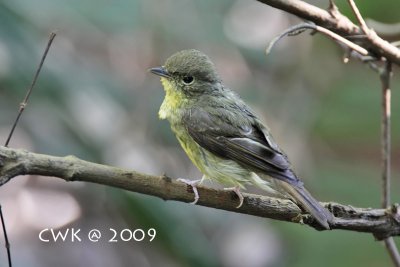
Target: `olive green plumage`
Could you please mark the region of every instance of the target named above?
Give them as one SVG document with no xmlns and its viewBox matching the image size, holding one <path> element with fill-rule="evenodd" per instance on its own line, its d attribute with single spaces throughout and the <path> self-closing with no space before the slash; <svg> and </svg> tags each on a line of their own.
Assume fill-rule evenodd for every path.
<svg viewBox="0 0 400 267">
<path fill-rule="evenodd" d="M 159 118 L 169 120 L 172 129 L 184 150 L 192 161 L 204 175 L 208 179 L 214 180 L 223 185 L 244 188 L 246 184 L 252 184 L 267 191 L 276 193 L 275 189 L 281 194 L 294 200 L 314 216 L 317 221 L 325 228 L 329 228 L 329 223 L 332 219 L 332 215 L 315 200 L 305 189 L 302 183 L 290 168 L 291 166 L 286 156 L 273 140 L 268 130 L 236 93 L 223 85 L 213 64 L 206 55 L 196 50 L 184 50 L 173 55 L 168 59 L 163 67 L 154 68 L 150 71 L 160 76 L 166 95 L 159 112 Z"/>
</svg>

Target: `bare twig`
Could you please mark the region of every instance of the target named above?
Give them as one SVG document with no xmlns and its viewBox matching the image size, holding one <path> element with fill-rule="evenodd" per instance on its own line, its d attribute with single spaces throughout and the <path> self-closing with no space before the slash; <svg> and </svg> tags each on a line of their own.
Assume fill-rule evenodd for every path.
<svg viewBox="0 0 400 267">
<path fill-rule="evenodd" d="M 317 25 L 334 32 L 349 39 L 353 36 L 362 34 L 359 28 L 346 17 L 336 11 L 334 17 L 330 12 L 312 5 L 304 1 L 296 0 L 256 0 L 268 5 L 295 15 L 306 21 L 311 21 Z M 370 51 L 379 59 L 381 58 L 385 58 L 395 64 L 400 66 L 400 49 L 392 45 L 380 37 L 371 29 L 367 37 L 357 41 L 357 44 Z"/>
<path fill-rule="evenodd" d="M 349 4 L 355 15 L 357 19 L 360 24 L 361 28 L 366 35 L 368 35 L 370 30 L 367 25 L 360 12 L 354 1 L 355 0 L 348 0 Z"/>
<path fill-rule="evenodd" d="M 185 184 L 165 176 L 154 176 L 104 165 L 84 161 L 72 156 L 64 157 L 57 157 L 33 153 L 22 150 L 0 147 L 0 184 L 3 184 L 15 176 L 29 174 L 56 177 L 69 181 L 82 181 L 106 185 L 144 194 L 156 196 L 166 200 L 174 200 L 184 202 L 193 202 L 193 190 Z M 305 214 L 290 200 L 244 193 L 244 202 L 242 207 L 237 210 L 238 199 L 235 193 L 199 186 L 198 190 L 200 197 L 198 204 L 204 206 L 240 213 L 296 223 L 304 223 L 321 231 L 319 224 L 314 222 L 312 217 Z M 371 233 L 379 239 L 400 235 L 400 221 L 395 218 L 394 214 L 398 213 L 399 207 L 395 206 L 389 209 L 356 208 L 335 203 L 321 203 L 330 210 L 335 217 L 330 225 L 330 229 L 339 229 Z"/>
<path fill-rule="evenodd" d="M 1 205 L 0 206 L 0 216 L 3 232 L 5 240 L 5 245 L 7 253 L 8 262 L 8 266 L 11 267 L 12 267 L 11 253 L 9 239 L 8 241 L 8 237 L 5 224 Z"/>
<path fill-rule="evenodd" d="M 385 246 L 388 251 L 393 262 L 396 267 L 400 267 L 400 255 L 397 248 L 393 238 L 391 237 L 388 238 L 384 240 Z"/>
<path fill-rule="evenodd" d="M 350 59 L 350 57 L 356 58 L 357 59 L 364 63 L 368 64 L 369 67 L 374 71 L 378 73 L 382 72 L 381 71 L 381 68 L 378 63 L 385 63 L 386 61 L 385 57 L 378 60 L 378 59 L 372 56 L 364 56 L 354 51 L 343 45 L 342 46 L 345 51 L 345 53 L 343 57 L 343 62 L 347 64 Z"/>
<path fill-rule="evenodd" d="M 29 98 L 36 83 L 38 77 L 42 68 L 44 61 L 48 53 L 50 47 L 57 33 L 53 32 L 50 35 L 47 45 L 43 54 L 40 62 L 33 79 L 31 84 L 27 91 L 26 95 L 23 101 L 20 105 L 18 114 L 16 119 L 8 136 L 5 144 L 6 148 L 8 146 L 14 131 L 22 114 L 25 109 L 28 102 Z"/>
<path fill-rule="evenodd" d="M 390 81 L 392 69 L 391 63 L 388 61 L 381 71 L 380 76 L 382 87 L 382 146 L 382 199 L 381 204 L 382 208 L 388 208 L 390 201 L 391 175 L 391 106 L 391 96 Z M 400 267 L 400 255 L 392 236 L 384 240 L 385 245 L 390 255 L 395 266 Z"/>
<path fill-rule="evenodd" d="M 391 172 L 390 173 L 391 165 L 391 92 L 390 85 L 391 67 L 391 63 L 387 62 L 381 71 L 380 76 L 382 87 L 382 118 L 381 116 L 382 124 L 382 139 L 381 143 L 382 149 L 382 198 L 381 205 L 383 208 L 387 208 L 390 202 Z"/>
<path fill-rule="evenodd" d="M 272 40 L 266 50 L 266 53 L 269 54 L 274 45 L 280 40 L 284 37 L 288 35 L 298 34 L 300 32 L 305 29 L 311 29 L 319 32 L 324 34 L 329 37 L 337 41 L 342 43 L 350 48 L 355 51 L 364 56 L 368 56 L 368 51 L 360 46 L 350 41 L 331 31 L 327 29 L 317 25 L 311 22 L 312 23 L 302 23 L 289 28 L 280 34 Z"/>
</svg>

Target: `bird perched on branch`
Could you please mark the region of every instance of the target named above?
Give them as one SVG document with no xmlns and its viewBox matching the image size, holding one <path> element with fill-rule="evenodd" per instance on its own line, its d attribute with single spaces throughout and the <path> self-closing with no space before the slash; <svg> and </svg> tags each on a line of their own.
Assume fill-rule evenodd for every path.
<svg viewBox="0 0 400 267">
<path fill-rule="evenodd" d="M 264 190 L 292 200 L 297 203 L 314 217 L 322 227 L 329 229 L 329 223 L 332 219 L 332 214 L 313 198 L 293 171 L 287 157 L 274 141 L 269 131 L 238 95 L 223 84 L 214 65 L 206 55 L 196 50 L 183 50 L 171 56 L 163 66 L 149 69 L 152 73 L 161 76 L 161 81 L 166 94 L 159 111 L 159 118 L 169 120 L 172 129 L 185 152 L 191 160 L 203 174 L 203 179 L 194 181 L 179 179 L 184 182 L 191 185 L 195 194 L 195 204 L 199 198 L 196 186 L 205 179 L 210 179 L 228 187 L 238 195 L 240 201 L 238 208 L 243 205 L 243 197 L 239 189 L 245 189 L 245 185 L 251 184 Z"/>
</svg>

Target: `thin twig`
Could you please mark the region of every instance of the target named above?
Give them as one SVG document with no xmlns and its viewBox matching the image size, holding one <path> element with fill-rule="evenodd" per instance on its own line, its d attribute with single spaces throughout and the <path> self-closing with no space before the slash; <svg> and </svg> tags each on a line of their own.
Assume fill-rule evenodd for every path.
<svg viewBox="0 0 400 267">
<path fill-rule="evenodd" d="M 355 58 L 368 65 L 371 69 L 379 74 L 380 74 L 381 70 L 381 68 L 377 63 L 381 62 L 385 63 L 386 62 L 386 58 L 384 58 L 378 59 L 373 56 L 368 55 L 364 56 L 355 51 L 350 49 L 346 46 L 342 44 L 340 44 L 345 52 L 343 59 L 344 63 L 348 63 L 351 57 Z"/>
<path fill-rule="evenodd" d="M 381 204 L 382 208 L 387 208 L 390 204 L 390 199 L 391 175 L 390 171 L 391 167 L 391 91 L 390 86 L 391 64 L 390 62 L 386 62 L 385 66 L 382 69 L 380 76 L 382 87 L 382 139 L 381 143 L 382 149 L 382 199 Z"/>
<path fill-rule="evenodd" d="M 5 240 L 5 245 L 7 253 L 8 261 L 8 266 L 11 267 L 12 267 L 11 253 L 10 248 L 10 244 L 9 242 L 7 233 L 6 228 L 2 211 L 2 208 L 0 204 L 0 215 L 2 227 Z"/>
<path fill-rule="evenodd" d="M 393 238 L 391 237 L 388 238 L 384 240 L 385 246 L 388 251 L 391 258 L 393 262 L 396 267 L 400 267 L 400 255 L 396 245 Z"/>
<path fill-rule="evenodd" d="M 390 204 L 391 173 L 391 96 L 390 81 L 392 69 L 391 62 L 388 61 L 382 69 L 380 73 L 380 77 L 382 86 L 382 144 L 382 199 L 381 204 L 382 208 L 388 208 Z M 385 245 L 392 260 L 396 267 L 400 267 L 400 255 L 392 236 L 384 240 Z"/>
<path fill-rule="evenodd" d="M 299 33 L 306 29 L 311 29 L 319 32 L 324 34 L 329 37 L 337 41 L 342 43 L 350 48 L 364 56 L 366 56 L 369 54 L 367 50 L 360 46 L 352 42 L 333 32 L 323 27 L 317 25 L 311 22 L 307 23 L 302 23 L 289 28 L 280 34 L 271 41 L 268 46 L 266 50 L 266 54 L 269 54 L 275 44 L 279 41 L 284 37 L 288 35 L 298 34 Z"/>
<path fill-rule="evenodd" d="M 38 77 L 42 68 L 44 61 L 48 53 L 50 47 L 57 33 L 53 32 L 50 35 L 47 45 L 43 54 L 40 62 L 33 79 L 31 84 L 27 91 L 26 95 L 23 101 L 20 105 L 18 114 L 16 120 L 15 120 L 11 130 L 6 141 L 5 146 L 8 147 L 11 138 L 17 125 L 20 118 L 28 103 L 29 98 L 36 83 Z"/>
<path fill-rule="evenodd" d="M 359 53 L 364 56 L 366 56 L 370 53 L 367 50 L 360 46 L 352 42 L 333 32 L 323 27 L 317 25 L 316 28 L 316 30 L 322 33 L 323 33 L 329 37 L 340 42 L 341 42 L 346 45 L 353 50 Z"/>
<path fill-rule="evenodd" d="M 354 1 L 355 0 L 348 0 L 349 3 L 361 27 L 361 28 L 366 35 L 368 35 L 370 31 L 369 27 L 367 25 L 360 12 Z"/>
</svg>

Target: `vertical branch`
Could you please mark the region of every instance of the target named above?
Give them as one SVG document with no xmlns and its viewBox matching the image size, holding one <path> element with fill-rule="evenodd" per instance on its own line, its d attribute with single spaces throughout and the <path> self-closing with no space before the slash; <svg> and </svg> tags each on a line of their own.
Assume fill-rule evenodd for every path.
<svg viewBox="0 0 400 267">
<path fill-rule="evenodd" d="M 385 209 L 389 207 L 390 203 L 391 175 L 391 99 L 390 80 L 392 72 L 392 65 L 389 59 L 387 60 L 385 66 L 379 71 L 382 88 L 382 108 L 381 123 L 382 131 L 381 135 L 382 165 L 382 195 L 381 206 Z M 400 255 L 393 238 L 391 237 L 384 240 L 385 245 L 395 266 L 400 267 Z M 363 31 L 368 36 L 371 32 L 353 0 L 348 0 L 349 3 Z"/>
<path fill-rule="evenodd" d="M 390 81 L 392 69 L 391 63 L 388 61 L 385 65 L 380 72 L 380 76 L 382 87 L 382 138 L 381 142 L 382 150 L 382 197 L 381 204 L 383 208 L 388 208 L 390 204 L 391 174 L 390 167 L 391 169 L 391 98 Z M 400 255 L 398 251 L 395 243 L 392 237 L 390 237 L 384 240 L 385 245 L 391 257 L 393 262 L 396 267 L 400 267 Z"/>
<path fill-rule="evenodd" d="M 388 208 L 390 204 L 391 174 L 391 98 L 390 81 L 392 70 L 392 63 L 387 59 L 385 66 L 379 71 L 382 88 L 382 113 L 381 117 L 382 129 L 381 137 L 382 163 L 382 197 L 381 204 L 382 208 Z M 385 245 L 395 266 L 400 267 L 400 255 L 393 238 L 391 237 L 384 240 Z M 349 3 L 364 33 L 367 35 L 371 32 L 365 22 L 354 1 L 355 0 L 348 0 Z"/>
<path fill-rule="evenodd" d="M 382 195 L 381 206 L 386 209 L 390 204 L 390 200 L 391 174 L 390 170 L 391 166 L 391 91 L 390 86 L 391 64 L 390 62 L 387 62 L 380 72 L 380 76 L 382 87 L 382 127 L 382 138 L 381 142 L 382 152 Z"/>
</svg>

